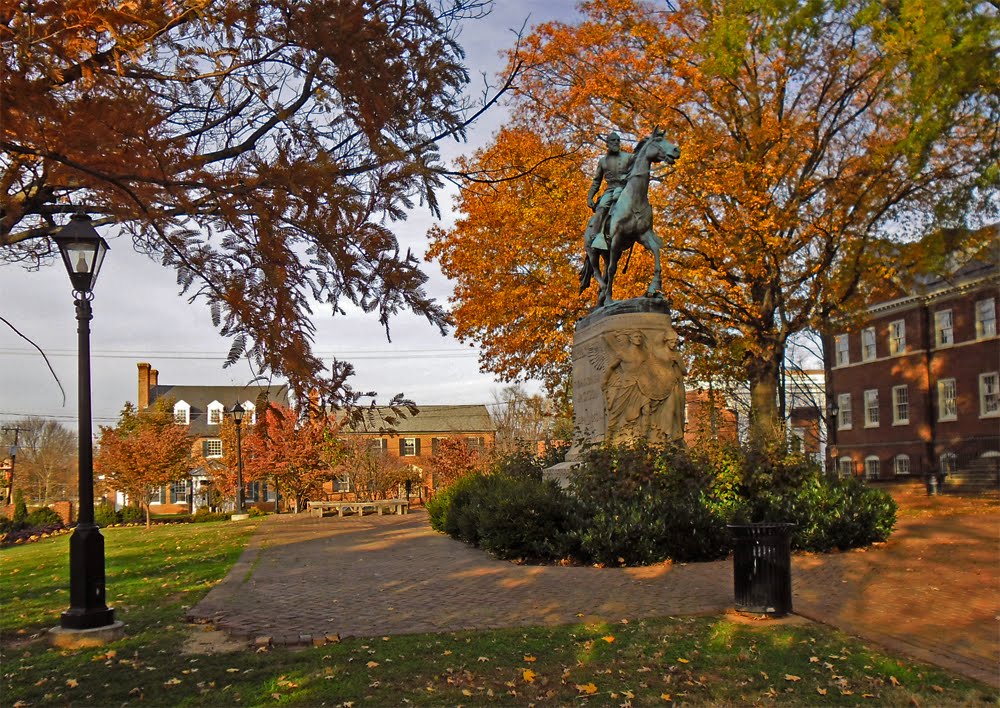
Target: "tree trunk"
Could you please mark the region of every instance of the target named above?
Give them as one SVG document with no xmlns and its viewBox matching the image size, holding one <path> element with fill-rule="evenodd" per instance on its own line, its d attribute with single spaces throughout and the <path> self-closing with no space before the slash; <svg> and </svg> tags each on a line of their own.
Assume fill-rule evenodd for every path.
<svg viewBox="0 0 1000 708">
<path fill-rule="evenodd" d="M 146 503 L 144 506 L 145 515 L 146 519 L 146 527 L 147 529 L 151 528 L 151 511 L 150 504 Z"/>
<path fill-rule="evenodd" d="M 771 352 L 769 357 L 758 359 L 748 367 L 751 402 L 749 438 L 751 446 L 762 446 L 779 439 L 784 427 L 779 416 L 778 398 L 780 367 L 784 352 Z"/>
</svg>

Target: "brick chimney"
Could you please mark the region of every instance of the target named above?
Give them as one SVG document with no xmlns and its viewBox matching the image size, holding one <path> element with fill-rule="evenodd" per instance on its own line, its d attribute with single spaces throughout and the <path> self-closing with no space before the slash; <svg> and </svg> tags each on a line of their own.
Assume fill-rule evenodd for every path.
<svg viewBox="0 0 1000 708">
<path fill-rule="evenodd" d="M 142 362 L 137 364 L 138 368 L 138 395 L 137 406 L 139 411 L 145 410 L 150 404 L 151 366 L 149 363 Z"/>
<path fill-rule="evenodd" d="M 158 384 L 158 370 L 154 369 L 151 369 L 150 374 L 150 387 L 151 389 L 155 388 Z"/>
</svg>

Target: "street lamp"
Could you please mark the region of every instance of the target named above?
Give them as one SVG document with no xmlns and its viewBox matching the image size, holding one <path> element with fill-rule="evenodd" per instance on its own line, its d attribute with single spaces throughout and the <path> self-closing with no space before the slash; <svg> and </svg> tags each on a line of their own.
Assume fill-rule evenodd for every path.
<svg viewBox="0 0 1000 708">
<path fill-rule="evenodd" d="M 78 325 L 79 508 L 77 525 L 70 539 L 70 608 L 61 614 L 62 630 L 93 630 L 115 625 L 114 610 L 106 606 L 104 540 L 94 520 L 93 468 L 90 361 L 90 328 L 92 291 L 109 245 L 95 230 L 88 215 L 77 212 L 54 238 L 72 282 Z"/>
<path fill-rule="evenodd" d="M 236 514 L 244 514 L 244 502 L 243 471 L 241 445 L 241 425 L 245 412 L 244 408 L 237 401 L 230 411 L 236 427 L 237 453 L 237 505 Z"/>
</svg>

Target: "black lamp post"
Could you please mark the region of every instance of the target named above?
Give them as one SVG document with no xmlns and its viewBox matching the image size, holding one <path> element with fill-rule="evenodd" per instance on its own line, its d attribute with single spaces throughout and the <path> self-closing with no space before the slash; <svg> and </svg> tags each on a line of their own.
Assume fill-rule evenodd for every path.
<svg viewBox="0 0 1000 708">
<path fill-rule="evenodd" d="M 106 627 L 114 624 L 114 610 L 106 606 L 104 540 L 94 519 L 93 466 L 90 365 L 90 330 L 92 290 L 108 248 L 107 243 L 95 230 L 88 215 L 80 213 L 72 215 L 70 222 L 54 237 L 68 272 L 73 288 L 78 326 L 79 504 L 77 525 L 70 539 L 70 608 L 61 615 L 61 628 L 69 630 L 84 630 Z"/>
<path fill-rule="evenodd" d="M 241 425 L 245 412 L 244 408 L 237 401 L 230 411 L 236 427 L 237 453 L 237 505 L 236 514 L 244 514 L 244 499 L 243 476 L 242 454 L 241 447 Z"/>
</svg>

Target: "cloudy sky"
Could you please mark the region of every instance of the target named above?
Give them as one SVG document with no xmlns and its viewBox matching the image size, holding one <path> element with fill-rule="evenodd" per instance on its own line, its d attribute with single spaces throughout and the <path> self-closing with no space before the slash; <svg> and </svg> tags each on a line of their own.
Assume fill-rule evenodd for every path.
<svg viewBox="0 0 1000 708">
<path fill-rule="evenodd" d="M 137 398 L 137 361 L 148 361 L 158 370 L 160 383 L 180 385 L 241 385 L 254 377 L 245 362 L 224 370 L 221 366 L 230 344 L 213 329 L 207 307 L 179 296 L 174 272 L 132 251 L 129 241 L 104 234 L 111 244 L 95 292 L 91 339 L 93 415 L 95 425 L 114 423 L 124 402 Z M 316 308 L 316 352 L 328 360 L 332 356 L 354 363 L 357 373 L 350 383 L 357 391 L 377 390 L 380 403 L 401 392 L 420 404 L 491 403 L 502 385 L 478 368 L 478 349 L 441 335 L 421 317 L 401 316 L 391 324 L 391 344 L 375 318 L 356 311 L 332 318 L 328 308 Z M 55 418 L 75 428 L 77 416 L 77 332 L 71 289 L 64 267 L 58 263 L 34 273 L 6 265 L 0 271 L 0 314 L 46 352 L 66 394 L 65 398 L 42 357 L 24 340 L 0 322 L 0 424 L 9 426 L 16 419 L 27 415 Z M 495 74 L 504 66 L 499 53 L 513 44 L 516 29 L 554 19 L 571 19 L 575 14 L 575 0 L 498 0 L 490 17 L 464 26 L 461 37 L 473 81 L 469 89 L 475 95 L 482 93 L 482 72 L 495 83 Z M 394 228 L 402 243 L 421 255 L 426 251 L 426 231 L 434 222 L 427 210 L 419 208 Z M 446 156 L 466 152 L 487 141 L 504 117 L 496 110 L 473 126 L 467 146 L 441 145 Z M 445 303 L 452 287 L 433 264 L 425 264 L 431 294 Z M 445 224 L 451 222 L 451 191 L 440 195 Z"/>
</svg>

